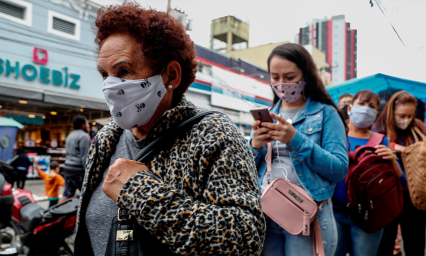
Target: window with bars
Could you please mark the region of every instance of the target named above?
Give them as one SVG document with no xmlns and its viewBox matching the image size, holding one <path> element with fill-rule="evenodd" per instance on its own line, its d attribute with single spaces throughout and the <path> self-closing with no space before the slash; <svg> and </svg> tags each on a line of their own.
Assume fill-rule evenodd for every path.
<svg viewBox="0 0 426 256">
<path fill-rule="evenodd" d="M 53 17 L 53 23 L 52 25 L 54 30 L 60 31 L 71 35 L 75 35 L 76 25 L 75 23 L 69 22 L 56 17 Z"/>
<path fill-rule="evenodd" d="M 19 0 L 0 0 L 0 17 L 3 18 L 25 25 L 30 26 L 32 25 L 32 4 L 25 1 Z"/>
<path fill-rule="evenodd" d="M 7 15 L 23 20 L 24 20 L 25 16 L 25 7 L 16 5 L 6 1 L 0 0 L 0 12 Z"/>
<path fill-rule="evenodd" d="M 60 13 L 49 10 L 48 13 L 48 32 L 59 36 L 75 40 L 80 40 L 81 22 L 80 20 Z"/>
</svg>

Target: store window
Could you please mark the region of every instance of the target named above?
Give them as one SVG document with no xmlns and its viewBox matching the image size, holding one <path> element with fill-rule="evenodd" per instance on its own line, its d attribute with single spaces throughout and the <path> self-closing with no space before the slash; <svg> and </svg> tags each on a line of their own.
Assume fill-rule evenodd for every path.
<svg viewBox="0 0 426 256">
<path fill-rule="evenodd" d="M 80 21 L 78 20 L 62 14 L 49 10 L 48 13 L 48 32 L 53 34 L 72 39 L 80 41 Z"/>
<path fill-rule="evenodd" d="M 14 22 L 28 26 L 32 26 L 32 4 L 21 0 L 0 0 L 0 17 L 10 20 Z"/>
</svg>

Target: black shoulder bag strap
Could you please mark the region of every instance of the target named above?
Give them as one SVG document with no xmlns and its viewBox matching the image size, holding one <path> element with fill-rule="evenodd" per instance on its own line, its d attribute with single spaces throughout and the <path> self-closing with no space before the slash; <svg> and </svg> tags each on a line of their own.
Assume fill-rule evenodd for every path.
<svg viewBox="0 0 426 256">
<path fill-rule="evenodd" d="M 197 113 L 193 116 L 180 124 L 167 134 L 160 137 L 156 139 L 142 149 L 133 160 L 140 162 L 143 162 L 161 149 L 159 145 L 163 145 L 165 141 L 170 141 L 175 139 L 179 135 L 187 131 L 192 128 L 194 124 L 199 122 L 203 118 L 207 115 L 211 114 L 222 113 L 218 111 L 202 111 Z"/>
<path fill-rule="evenodd" d="M 113 218 L 112 222 L 107 246 L 105 256 L 155 256 L 159 255 L 163 256 L 174 255 L 170 250 L 167 245 L 161 243 L 157 238 L 157 237 L 151 234 L 145 229 L 138 224 L 133 216 L 129 215 L 127 211 L 119 209 L 117 216 Z M 146 161 L 165 146 L 170 144 L 164 142 L 174 141 L 180 133 L 181 134 L 188 131 L 205 116 L 211 114 L 222 113 L 218 111 L 202 111 L 197 113 L 177 126 L 166 134 L 156 139 L 143 148 L 134 159 L 136 161 L 142 162 Z"/>
</svg>

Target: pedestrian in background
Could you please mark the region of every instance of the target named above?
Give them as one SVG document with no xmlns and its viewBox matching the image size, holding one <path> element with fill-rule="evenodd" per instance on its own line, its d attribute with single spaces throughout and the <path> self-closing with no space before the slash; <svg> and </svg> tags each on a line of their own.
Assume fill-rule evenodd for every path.
<svg viewBox="0 0 426 256">
<path fill-rule="evenodd" d="M 346 256 L 348 252 L 352 256 L 375 256 L 379 246 L 383 231 L 383 229 L 374 233 L 367 233 L 358 226 L 347 205 L 349 204 L 345 180 L 341 180 L 337 185 L 333 196 L 334 208 L 334 214 L 336 221 L 338 233 L 338 242 L 335 256 Z M 357 147 L 367 145 L 372 134 L 370 128 L 376 119 L 377 115 L 377 110 L 380 103 L 378 95 L 370 90 L 363 90 L 354 95 L 352 102 L 348 107 L 349 117 L 350 117 L 348 138 L 349 142 L 348 146 L 350 151 L 355 151 Z M 395 159 L 391 149 L 389 147 L 389 140 L 385 137 L 380 145 L 374 145 L 376 149 L 376 154 L 382 156 L 384 161 L 392 161 L 394 168 L 400 179 L 401 183 L 405 183 L 405 179 L 399 166 Z"/>
<path fill-rule="evenodd" d="M 45 184 L 46 196 L 48 197 L 49 203 L 49 208 L 52 206 L 57 204 L 59 199 L 59 192 L 60 186 L 65 186 L 65 182 L 64 178 L 60 175 L 59 174 L 60 169 L 58 161 L 54 161 L 50 162 L 50 169 L 48 173 L 45 172 L 41 170 L 34 159 L 33 161 L 35 169 L 36 169 L 40 178 L 44 180 Z"/>
<path fill-rule="evenodd" d="M 345 93 L 341 95 L 338 100 L 338 109 L 340 110 L 344 117 L 346 124 L 349 124 L 348 105 L 352 103 L 353 96 L 349 93 Z"/>
<path fill-rule="evenodd" d="M 73 120 L 73 124 L 74 130 L 67 136 L 66 141 L 66 157 L 64 170 L 65 184 L 65 188 L 63 196 L 59 201 L 60 203 L 74 196 L 77 189 L 81 191 L 85 170 L 86 162 L 86 158 L 88 154 L 91 142 L 90 137 L 88 133 L 90 128 L 87 118 L 84 116 L 75 116 Z"/>
<path fill-rule="evenodd" d="M 392 96 L 389 100 L 383 111 L 371 130 L 385 134 L 393 145 L 403 167 L 401 155 L 405 148 L 415 142 L 411 129 L 416 127 L 426 135 L 426 127 L 420 120 L 415 118 L 417 101 L 415 97 L 409 93 L 404 91 L 400 91 Z M 399 221 L 401 227 L 405 256 L 413 256 L 424 255 L 425 247 L 425 232 L 426 212 L 416 209 L 412 203 L 407 186 L 403 190 L 404 200 L 404 207 L 399 219 L 395 221 L 385 229 L 378 255 L 392 255 Z"/>
<path fill-rule="evenodd" d="M 425 119 L 425 107 L 426 107 L 424 102 L 418 99 L 417 98 L 417 102 L 415 114 L 415 118 L 419 119 L 420 120 L 424 123 Z"/>
<path fill-rule="evenodd" d="M 349 93 L 345 93 L 341 95 L 340 95 L 338 99 L 338 109 L 342 110 L 345 106 L 352 104 L 353 99 L 353 95 Z"/>
<path fill-rule="evenodd" d="M 269 56 L 267 64 L 271 79 L 271 88 L 275 94 L 270 116 L 278 123 L 271 123 L 255 121 L 249 144 L 254 156 L 258 171 L 258 181 L 262 194 L 270 182 L 278 178 L 288 179 L 292 183 L 299 186 L 305 190 L 317 204 L 324 202 L 317 218 L 320 223 L 325 255 L 334 255 L 337 241 L 337 232 L 332 207 L 331 199 L 337 182 L 341 181 L 346 176 L 348 169 L 348 155 L 346 145 L 346 135 L 344 119 L 324 87 L 311 56 L 302 45 L 288 43 L 276 47 Z M 313 232 L 308 236 L 290 234 L 269 217 L 265 216 L 267 223 L 264 251 L 266 256 L 296 256 L 313 254 Z M 265 160 L 267 156 L 267 143 L 272 143 L 271 172 L 266 175 L 267 164 Z"/>
<path fill-rule="evenodd" d="M 11 164 L 12 167 L 14 167 L 16 176 L 16 187 L 22 189 L 24 188 L 27 177 L 28 171 L 28 169 L 32 164 L 28 157 L 28 156 L 25 155 L 23 148 L 19 148 L 17 149 L 17 153 L 16 155 L 18 156 Z"/>
</svg>

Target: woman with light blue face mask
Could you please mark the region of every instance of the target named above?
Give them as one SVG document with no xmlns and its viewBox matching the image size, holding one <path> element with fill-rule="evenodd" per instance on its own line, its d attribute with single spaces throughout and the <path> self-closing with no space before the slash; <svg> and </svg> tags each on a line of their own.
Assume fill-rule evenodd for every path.
<svg viewBox="0 0 426 256">
<path fill-rule="evenodd" d="M 383 229 L 375 233 L 366 233 L 357 226 L 347 207 L 349 201 L 346 193 L 345 180 L 341 180 L 337 185 L 333 196 L 334 214 L 336 220 L 338 235 L 338 242 L 335 256 L 346 256 L 348 252 L 352 256 L 376 256 L 383 232 Z M 379 96 L 371 90 L 362 90 L 355 95 L 353 99 L 352 104 L 348 106 L 349 123 L 348 142 L 349 151 L 354 151 L 357 147 L 366 145 L 372 135 L 370 128 L 375 121 L 377 116 L 377 111 L 379 104 Z M 405 175 L 403 175 L 392 151 L 389 147 L 389 140 L 385 137 L 380 145 L 375 146 L 376 150 L 376 154 L 383 157 L 385 161 L 391 160 L 395 170 L 400 178 L 400 183 L 405 183 Z"/>
</svg>

